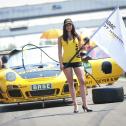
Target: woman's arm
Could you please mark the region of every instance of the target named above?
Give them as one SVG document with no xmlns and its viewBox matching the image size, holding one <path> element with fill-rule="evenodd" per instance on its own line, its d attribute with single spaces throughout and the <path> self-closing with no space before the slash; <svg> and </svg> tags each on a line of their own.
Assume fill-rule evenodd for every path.
<svg viewBox="0 0 126 126">
<path fill-rule="evenodd" d="M 78 44 L 79 50 L 81 47 L 82 50 L 81 51 L 85 50 L 85 46 L 83 46 L 84 44 L 84 42 L 81 36 L 78 35 Z"/>
<path fill-rule="evenodd" d="M 64 66 L 63 65 L 62 54 L 62 50 L 61 37 L 59 37 L 58 40 L 58 54 L 60 65 L 60 69 L 62 70 Z"/>
</svg>

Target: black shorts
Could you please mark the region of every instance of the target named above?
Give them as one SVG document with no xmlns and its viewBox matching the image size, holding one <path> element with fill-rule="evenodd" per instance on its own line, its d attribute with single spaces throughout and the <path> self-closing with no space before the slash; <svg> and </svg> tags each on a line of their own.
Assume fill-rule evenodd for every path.
<svg viewBox="0 0 126 126">
<path fill-rule="evenodd" d="M 75 62 L 71 63 L 63 63 L 64 67 L 64 68 L 73 67 L 71 68 L 80 67 L 82 66 L 82 62 Z"/>
</svg>

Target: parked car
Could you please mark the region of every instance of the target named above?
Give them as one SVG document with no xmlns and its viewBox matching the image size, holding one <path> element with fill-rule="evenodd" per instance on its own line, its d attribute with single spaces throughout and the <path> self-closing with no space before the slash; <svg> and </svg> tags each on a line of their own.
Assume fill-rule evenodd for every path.
<svg viewBox="0 0 126 126">
<path fill-rule="evenodd" d="M 59 69 L 59 65 L 58 61 L 55 61 L 56 60 L 58 59 L 57 53 L 56 46 L 43 46 L 45 47 L 37 48 L 24 48 L 23 52 L 20 50 L 14 50 L 10 52 L 8 61 L 6 66 L 8 67 L 1 69 L 0 70 L 0 101 L 4 103 L 18 103 L 22 102 L 39 101 L 59 99 L 62 99 L 70 97 L 68 86 L 65 76 L 61 70 Z M 74 83 L 77 95 L 78 96 L 80 95 L 79 88 L 79 84 L 77 79 L 75 75 L 74 78 Z M 54 62 L 52 59 L 49 58 L 53 58 Z"/>
<path fill-rule="evenodd" d="M 47 46 L 39 47 L 39 49 L 36 45 L 35 47 L 24 46 L 21 50 L 14 50 L 9 53 L 9 58 L 7 64 L 5 68 L 0 69 L 0 101 L 4 103 L 16 103 L 34 101 L 40 101 L 49 100 L 62 99 L 70 97 L 68 85 L 64 73 L 60 70 L 59 65 L 57 52 L 57 46 Z M 113 83 L 118 80 L 123 71 L 122 70 L 116 63 L 116 62 L 97 47 L 94 47 L 88 54 L 87 56 L 91 58 L 87 61 L 83 61 L 85 73 L 85 82 L 87 87 L 92 87 L 97 85 L 97 83 L 100 84 Z M 76 76 L 74 74 L 74 83 L 77 95 L 78 97 L 80 94 L 79 87 L 79 83 Z"/>
<path fill-rule="evenodd" d="M 101 84 L 114 84 L 122 74 L 123 72 L 122 68 L 116 63 L 114 59 L 110 58 L 106 53 L 97 46 L 94 46 L 92 49 L 91 48 L 87 54 L 87 56 L 89 60 L 87 62 L 85 61 L 83 62 L 84 66 L 85 74 L 85 78 L 87 87 L 94 87 Z"/>
</svg>

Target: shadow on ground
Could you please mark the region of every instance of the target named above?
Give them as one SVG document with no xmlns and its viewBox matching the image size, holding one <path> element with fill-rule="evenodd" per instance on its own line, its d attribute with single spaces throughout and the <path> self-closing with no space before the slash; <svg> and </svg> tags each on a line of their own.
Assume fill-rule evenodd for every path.
<svg viewBox="0 0 126 126">
<path fill-rule="evenodd" d="M 67 106 L 72 105 L 72 101 L 69 100 L 64 102 L 63 100 L 59 100 L 55 101 L 48 101 L 44 102 L 44 105 L 43 102 L 37 102 L 27 103 L 13 104 L 1 104 L 0 107 L 0 113 L 6 112 L 21 111 L 27 110 L 40 109 L 49 108 L 56 107 Z"/>
</svg>

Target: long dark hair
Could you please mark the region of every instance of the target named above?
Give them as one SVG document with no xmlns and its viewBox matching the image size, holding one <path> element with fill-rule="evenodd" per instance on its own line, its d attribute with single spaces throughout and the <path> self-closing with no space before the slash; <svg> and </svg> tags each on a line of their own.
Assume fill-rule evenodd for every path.
<svg viewBox="0 0 126 126">
<path fill-rule="evenodd" d="M 75 29 L 74 24 L 70 24 L 72 25 L 72 29 L 71 33 L 73 37 L 74 41 L 76 37 L 78 40 L 79 41 L 80 41 L 80 37 L 77 33 Z M 68 36 L 66 28 L 66 25 L 64 23 L 63 28 L 63 40 L 67 42 L 68 40 Z"/>
</svg>

